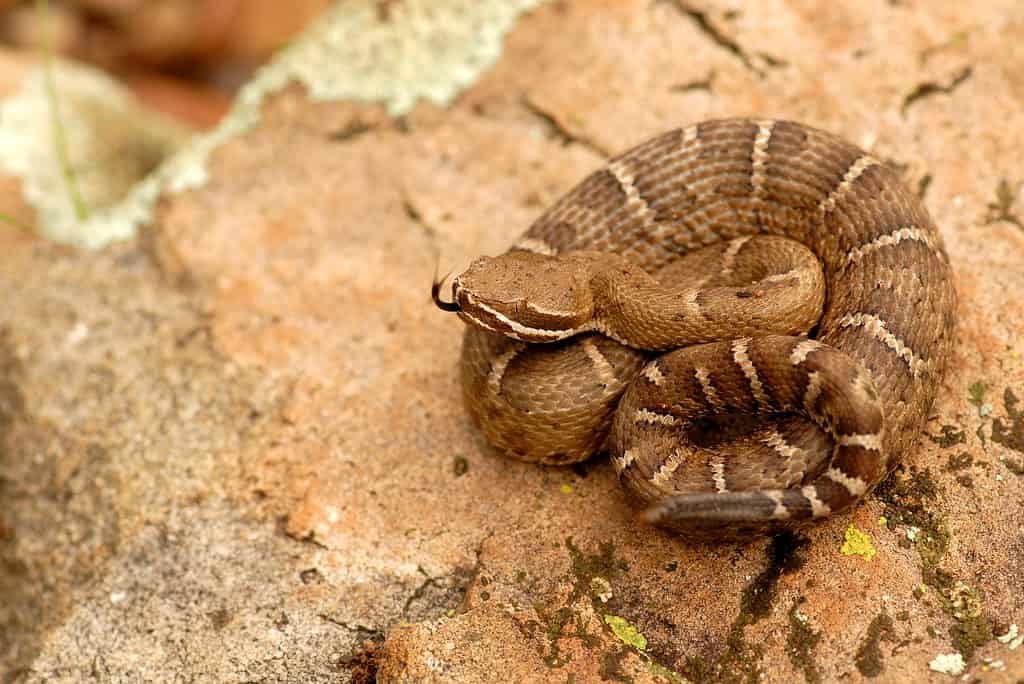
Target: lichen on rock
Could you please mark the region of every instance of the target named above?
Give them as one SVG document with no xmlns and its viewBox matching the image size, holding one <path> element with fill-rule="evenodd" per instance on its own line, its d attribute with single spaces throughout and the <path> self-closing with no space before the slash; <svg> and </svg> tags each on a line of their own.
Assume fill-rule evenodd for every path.
<svg viewBox="0 0 1024 684">
<path fill-rule="evenodd" d="M 64 62 L 55 62 L 52 68 L 60 116 L 56 121 L 51 108 L 44 66 L 28 67 L 19 87 L 0 101 L 0 171 L 20 179 L 24 198 L 36 211 L 36 230 L 51 240 L 88 248 L 99 248 L 114 240 L 130 238 L 149 211 L 158 191 L 156 184 L 142 180 L 188 140 L 188 132 L 165 117 L 143 109 L 115 80 L 96 70 Z M 61 125 L 66 139 L 71 168 L 90 214 L 83 221 L 77 216 L 55 147 L 54 125 Z"/>
</svg>

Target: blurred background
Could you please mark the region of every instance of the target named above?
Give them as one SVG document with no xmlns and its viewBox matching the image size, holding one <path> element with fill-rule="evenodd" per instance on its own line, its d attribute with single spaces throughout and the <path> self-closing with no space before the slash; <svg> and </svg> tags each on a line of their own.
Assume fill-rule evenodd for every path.
<svg viewBox="0 0 1024 684">
<path fill-rule="evenodd" d="M 330 4 L 328 0 L 105 0 L 0 0 L 0 43 L 6 49 L 35 55 L 41 47 L 46 26 L 54 53 L 99 67 L 124 83 L 145 104 L 168 115 L 193 128 L 204 129 L 213 126 L 226 111 L 233 93 L 256 69 Z"/>
</svg>

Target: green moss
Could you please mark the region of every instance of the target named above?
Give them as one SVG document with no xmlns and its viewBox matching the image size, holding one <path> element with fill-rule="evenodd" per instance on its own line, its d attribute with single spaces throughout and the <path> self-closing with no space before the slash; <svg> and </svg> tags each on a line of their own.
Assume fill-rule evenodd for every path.
<svg viewBox="0 0 1024 684">
<path fill-rule="evenodd" d="M 725 651 L 711 664 L 700 658 L 688 658 L 681 672 L 685 677 L 696 682 L 743 682 L 754 684 L 764 677 L 759 665 L 764 651 L 760 646 L 746 643 L 744 631 L 747 626 L 752 625 L 769 616 L 777 592 L 778 582 L 781 576 L 798 570 L 806 562 L 799 552 L 808 542 L 807 538 L 792 532 L 785 532 L 775 536 L 767 548 L 767 562 L 765 567 L 742 592 L 740 599 L 740 610 L 729 631 Z"/>
<path fill-rule="evenodd" d="M 995 637 L 991 622 L 982 614 L 982 601 L 979 593 L 962 582 L 955 581 L 948 573 L 937 569 L 932 575 L 933 586 L 937 589 L 939 599 L 944 611 L 956 621 L 950 632 L 953 647 L 962 654 L 965 660 L 969 660 L 978 648 Z"/>
<path fill-rule="evenodd" d="M 988 215 L 986 218 L 986 224 L 989 224 L 1000 221 L 1005 221 L 1013 224 L 1020 228 L 1024 226 L 1012 210 L 1015 202 L 1015 192 L 1008 181 L 1003 177 L 998 183 L 995 194 L 995 200 L 987 205 Z"/>
<path fill-rule="evenodd" d="M 929 439 L 934 443 L 944 448 L 949 448 L 959 444 L 965 443 L 966 439 L 966 435 L 964 430 L 957 430 L 955 426 L 951 425 L 943 425 L 941 429 L 941 434 L 937 436 L 932 435 L 928 435 Z"/>
<path fill-rule="evenodd" d="M 797 552 L 810 542 L 807 538 L 791 532 L 787 532 L 775 536 L 767 549 L 768 563 L 759 575 L 744 590 L 741 597 L 741 611 L 737 621 L 744 627 L 757 622 L 769 615 L 776 591 L 779 578 L 784 574 L 793 572 L 801 568 L 806 560 Z"/>
<path fill-rule="evenodd" d="M 617 639 L 624 643 L 626 647 L 605 653 L 602 657 L 602 676 L 617 681 L 633 681 L 622 669 L 623 659 L 631 653 L 639 653 L 648 665 L 666 672 L 672 672 L 656 662 L 652 653 L 648 651 L 647 639 L 640 629 L 626 618 L 618 615 L 604 613 L 605 605 L 615 595 L 611 582 L 629 570 L 629 565 L 625 560 L 616 557 L 615 546 L 608 542 L 599 542 L 597 554 L 588 554 L 575 545 L 572 537 L 568 537 L 565 542 L 572 562 L 572 573 L 575 579 L 572 593 L 569 600 L 571 604 L 584 597 L 590 600 L 596 613 L 603 615 L 603 620 Z M 592 645 L 600 645 L 599 638 Z"/>
<path fill-rule="evenodd" d="M 571 658 L 561 653 L 559 641 L 565 638 L 575 638 L 581 640 L 586 647 L 593 648 L 600 646 L 601 642 L 600 638 L 586 631 L 585 619 L 569 606 L 558 608 L 553 610 L 541 604 L 534 604 L 534 610 L 541 619 L 548 644 L 546 648 L 542 650 L 542 658 L 548 668 L 560 668 L 567 664 Z M 533 630 L 528 628 L 526 632 L 532 636 Z"/>
<path fill-rule="evenodd" d="M 730 630 L 728 648 L 721 661 L 726 671 L 732 669 L 735 674 L 742 673 L 743 679 L 751 684 L 762 677 L 758 663 L 763 656 L 763 650 L 758 646 L 750 646 L 745 643 L 744 628 L 769 616 L 776 593 L 779 579 L 783 574 L 798 570 L 805 561 L 797 551 L 808 543 L 807 538 L 788 532 L 775 536 L 767 549 L 768 562 L 766 566 L 744 590 L 741 596 L 740 611 Z"/>
<path fill-rule="evenodd" d="M 924 500 L 934 501 L 938 498 L 939 488 L 930 469 L 926 467 L 920 471 L 915 468 L 911 468 L 913 485 L 919 494 Z"/>
<path fill-rule="evenodd" d="M 648 672 L 668 680 L 674 684 L 684 684 L 685 680 L 681 674 L 650 660 L 646 660 L 644 665 Z"/>
<path fill-rule="evenodd" d="M 944 556 L 948 548 L 950 536 L 943 522 L 930 527 L 923 536 L 919 536 L 915 544 L 918 552 L 926 568 L 937 565 Z"/>
<path fill-rule="evenodd" d="M 822 638 L 821 633 L 813 631 L 807 624 L 807 618 L 799 610 L 799 606 L 806 601 L 804 597 L 799 597 L 793 603 L 788 614 L 789 631 L 787 635 L 786 648 L 787 655 L 795 667 L 803 672 L 805 680 L 810 684 L 816 684 L 821 681 L 821 675 L 817 667 L 814 657 L 814 652 Z"/>
<path fill-rule="evenodd" d="M 982 381 L 976 381 L 969 386 L 968 389 L 969 401 L 976 406 L 980 406 L 984 401 L 984 397 L 988 387 Z"/>
<path fill-rule="evenodd" d="M 978 648 L 993 638 L 992 624 L 982 614 L 980 596 L 939 566 L 948 548 L 950 537 L 944 518 L 930 511 L 924 503 L 935 499 L 934 481 L 928 476 L 922 488 L 920 478 L 913 475 L 907 480 L 900 480 L 894 473 L 875 491 L 886 505 L 885 515 L 894 522 L 919 528 L 914 544 L 922 563 L 922 579 L 925 585 L 934 589 L 943 610 L 955 622 L 949 630 L 953 647 L 968 661 Z M 924 592 L 915 590 L 915 598 L 924 598 Z"/>
<path fill-rule="evenodd" d="M 564 606 L 556 607 L 536 602 L 533 607 L 540 620 L 518 625 L 527 637 L 535 638 L 541 630 L 547 643 L 541 650 L 542 659 L 549 668 L 562 668 L 571 658 L 560 651 L 560 640 L 568 638 L 579 639 L 586 648 L 599 648 L 603 642 L 599 635 L 589 633 L 586 628 L 586 619 L 575 607 L 576 602 L 585 597 L 591 601 L 597 610 L 599 600 L 592 592 L 592 586 L 604 591 L 610 588 L 610 580 L 628 569 L 628 564 L 615 556 L 614 546 L 609 543 L 598 543 L 598 554 L 587 554 L 575 545 L 571 536 L 564 541 L 571 560 L 571 572 L 573 579 L 573 589 Z M 515 577 L 518 582 L 526 580 L 527 574 L 520 570 Z"/>
<path fill-rule="evenodd" d="M 680 674 L 660 664 L 651 658 L 649 654 L 636 650 L 626 644 L 616 649 L 605 652 L 602 656 L 599 674 L 602 680 L 608 681 L 632 683 L 634 679 L 626 668 L 626 663 L 630 658 L 635 656 L 640 658 L 645 669 L 652 674 L 675 684 L 684 684 L 685 680 Z"/>
<path fill-rule="evenodd" d="M 872 678 L 881 674 L 884 669 L 882 650 L 880 645 L 882 641 L 892 641 L 894 637 L 894 624 L 891 618 L 883 611 L 875 617 L 869 625 L 867 634 L 859 647 L 855 657 L 855 664 L 859 672 L 865 677 Z"/>
<path fill-rule="evenodd" d="M 625 646 L 621 648 L 605 652 L 602 656 L 599 674 L 602 680 L 608 681 L 623 682 L 630 684 L 634 681 L 625 668 L 625 662 L 634 651 L 630 648 Z"/>
<path fill-rule="evenodd" d="M 696 657 L 687 657 L 681 670 L 683 677 L 687 680 L 693 682 L 707 682 L 712 681 L 712 674 L 713 668 L 703 659 Z"/>
<path fill-rule="evenodd" d="M 966 661 L 973 656 L 977 649 L 993 639 L 993 634 L 990 623 L 982 617 L 980 618 L 957 622 L 950 631 L 953 647 L 964 656 Z"/>
<path fill-rule="evenodd" d="M 978 407 L 978 416 L 984 418 L 990 415 L 993 411 L 993 407 L 991 403 L 985 400 L 989 387 L 983 383 L 979 382 L 975 382 L 968 388 L 969 402 Z M 979 437 L 981 434 L 981 425 L 979 425 Z"/>
<path fill-rule="evenodd" d="M 700 681 L 744 682 L 746 684 L 754 684 L 764 679 L 764 674 L 761 670 L 760 663 L 764 655 L 763 648 L 759 645 L 746 644 L 742 627 L 737 627 L 735 623 L 730 631 L 727 643 L 727 649 L 709 669 L 711 673 L 707 678 L 695 680 Z"/>
<path fill-rule="evenodd" d="M 576 547 L 571 536 L 565 541 L 572 563 L 572 572 L 575 578 L 574 587 L 570 601 L 573 602 L 590 592 L 591 580 L 597 576 L 609 582 L 613 579 L 629 569 L 628 563 L 615 557 L 615 546 L 608 542 L 599 542 L 597 554 L 586 554 Z"/>
<path fill-rule="evenodd" d="M 944 555 L 949 543 L 949 535 L 944 518 L 930 511 L 926 504 L 937 499 L 938 489 L 928 468 L 920 471 L 911 466 L 910 477 L 906 479 L 899 477 L 898 471 L 892 474 L 876 488 L 875 494 L 885 505 L 883 514 L 890 529 L 897 525 L 901 525 L 920 528 L 915 541 L 915 546 L 925 566 L 932 566 L 938 563 Z"/>
<path fill-rule="evenodd" d="M 741 595 L 739 612 L 730 629 L 723 654 L 709 662 L 699 657 L 689 657 L 677 672 L 657 662 L 657 652 L 648 641 L 641 624 L 637 624 L 623 614 L 609 614 L 600 597 L 612 583 L 629 571 L 629 564 L 618 556 L 612 543 L 600 542 L 596 553 L 589 553 L 576 545 L 571 536 L 564 541 L 572 563 L 573 589 L 568 600 L 568 607 L 583 598 L 590 600 L 610 631 L 624 646 L 601 654 L 601 677 L 615 681 L 631 681 L 623 666 L 626 657 L 633 653 L 642 659 L 648 672 L 673 682 L 743 682 L 754 684 L 764 676 L 759 664 L 764 654 L 761 645 L 746 643 L 744 629 L 769 616 L 778 592 L 779 578 L 800 569 L 805 561 L 800 551 L 809 541 L 796 533 L 782 533 L 773 538 L 766 550 L 767 561 L 764 568 L 744 589 Z M 580 616 L 569 607 L 543 613 L 546 636 L 551 645 L 545 654 L 545 662 L 551 667 L 561 667 L 568 659 L 558 651 L 557 640 L 568 637 L 582 638 L 588 646 L 598 646 L 602 641 L 585 633 Z M 821 681 L 812 654 L 821 636 L 802 624 L 791 629 L 787 644 L 809 682 Z M 676 561 L 664 565 L 665 572 L 678 570 Z M 791 612 L 792 620 L 801 621 L 796 612 Z M 534 606 L 540 616 L 544 608 Z"/>
<path fill-rule="evenodd" d="M 0 213 L 0 221 L 9 225 L 20 231 L 31 234 L 36 231 L 33 227 L 23 223 L 11 215 Z"/>
<path fill-rule="evenodd" d="M 533 607 L 541 622 L 516 623 L 520 630 L 531 640 L 543 635 L 547 644 L 540 650 L 543 660 L 549 668 L 561 668 L 569 662 L 571 656 L 561 653 L 560 642 L 564 639 L 579 639 L 587 649 L 600 648 L 606 641 L 600 635 L 587 632 L 587 618 L 576 607 L 579 600 L 588 600 L 612 633 L 623 645 L 600 653 L 600 675 L 605 681 L 632 682 L 632 678 L 623 666 L 627 658 L 634 653 L 643 659 L 648 670 L 675 681 L 681 681 L 680 676 L 656 662 L 648 647 L 647 639 L 640 628 L 623 616 L 605 613 L 605 603 L 614 596 L 611 582 L 630 569 L 628 563 L 616 556 L 615 547 L 609 542 L 599 542 L 597 553 L 587 553 L 576 545 L 570 536 L 564 541 L 570 557 L 573 589 L 564 606 L 556 608 L 537 603 Z M 520 582 L 526 579 L 526 573 L 520 571 L 515 579 Z"/>
<path fill-rule="evenodd" d="M 973 456 L 968 452 L 965 451 L 955 455 L 949 455 L 944 470 L 948 472 L 958 472 L 966 469 L 972 466 L 974 462 Z"/>
<path fill-rule="evenodd" d="M 997 417 L 992 423 L 992 441 L 1020 453 L 1024 453 L 1024 410 L 1017 407 L 1020 400 L 1008 386 L 1004 391 L 1004 405 L 1007 416 L 1005 420 Z M 1023 473 L 1019 472 L 1015 473 L 1019 475 Z"/>
</svg>

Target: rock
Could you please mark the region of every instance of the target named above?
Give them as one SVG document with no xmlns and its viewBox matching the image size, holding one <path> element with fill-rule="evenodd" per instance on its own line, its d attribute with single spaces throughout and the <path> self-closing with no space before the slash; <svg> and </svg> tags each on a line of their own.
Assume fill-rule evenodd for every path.
<svg viewBox="0 0 1024 684">
<path fill-rule="evenodd" d="M 0 232 L 0 560 L 0 661 L 16 681 L 134 680 L 401 681 L 952 681 L 929 667 L 939 657 L 960 656 L 966 677 L 1012 682 L 1024 676 L 1024 650 L 997 638 L 1024 624 L 1024 360 L 1024 308 L 1018 296 L 1024 253 L 1021 177 L 1024 52 L 1014 46 L 1024 23 L 1017 4 L 992 2 L 961 8 L 865 3 L 822 14 L 813 4 L 774 2 L 733 8 L 722 3 L 568 0 L 543 4 L 522 15 L 496 3 L 435 2 L 432 15 L 410 0 L 383 21 L 345 2 L 252 87 L 189 164 L 164 168 L 153 217 L 140 237 L 92 254 Z M 842 134 L 903 167 L 942 229 L 956 274 L 962 310 L 956 357 L 918 451 L 857 510 L 802 531 L 727 545 L 695 544 L 638 523 L 604 458 L 567 470 L 512 462 L 485 444 L 462 408 L 457 369 L 461 322 L 432 308 L 427 291 L 439 256 L 444 269 L 505 248 L 539 212 L 610 154 L 669 127 L 711 117 L 751 113 L 798 119 Z M 317 80 L 340 34 L 350 55 L 384 44 L 375 81 L 353 76 L 354 56 Z M 439 51 L 431 89 L 409 91 L 398 55 L 428 54 Z M 483 39 L 425 47 L 432 36 L 474 36 L 459 21 L 488 28 Z M 852 524 L 859 550 L 841 552 Z M 352 29 L 374 20 L 380 34 Z M 282 87 L 296 74 L 305 87 Z"/>
<path fill-rule="evenodd" d="M 329 0 L 306 0 L 281 3 L 274 0 L 162 0 L 156 3 L 137 0 L 82 0 L 49 4 L 44 16 L 35 0 L 0 2 L 0 36 L 6 44 L 26 53 L 36 54 L 44 41 L 57 56 L 94 65 L 115 75 L 144 105 L 178 119 L 184 125 L 205 129 L 215 124 L 229 107 L 230 94 L 259 67 L 329 5 Z"/>
<path fill-rule="evenodd" d="M 58 53 L 120 72 L 137 70 L 141 67 L 195 65 L 214 67 L 222 60 L 243 60 L 258 64 L 280 47 L 329 4 L 328 0 L 303 0 L 284 4 L 270 0 L 163 0 L 157 3 L 140 0 L 78 0 L 73 2 L 53 3 L 49 11 L 51 34 Z M 0 2 L 0 33 L 12 44 L 24 49 L 35 49 L 39 42 L 39 16 L 35 1 Z M 18 4 L 10 10 L 2 6 Z"/>
<path fill-rule="evenodd" d="M 0 52 L 0 185 L 0 211 L 22 229 L 32 228 L 48 238 L 76 245 L 94 247 L 131 236 L 155 197 L 159 175 L 151 172 L 187 141 L 188 131 L 158 114 L 142 107 L 109 76 L 80 65 L 55 60 L 50 68 L 15 53 Z M 56 101 L 58 117 L 53 116 L 51 101 Z M 59 151 L 61 145 L 68 153 L 65 161 Z"/>
</svg>

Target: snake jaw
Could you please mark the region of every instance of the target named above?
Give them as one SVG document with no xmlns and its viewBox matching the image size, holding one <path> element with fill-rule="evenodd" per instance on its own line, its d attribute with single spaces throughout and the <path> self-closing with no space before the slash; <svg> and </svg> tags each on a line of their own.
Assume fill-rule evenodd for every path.
<svg viewBox="0 0 1024 684">
<path fill-rule="evenodd" d="M 583 331 L 582 327 L 570 327 L 558 329 L 551 329 L 543 327 L 532 327 L 523 323 L 513 315 L 507 315 L 490 304 L 482 302 L 471 293 L 458 288 L 458 278 L 453 288 L 460 306 L 459 315 L 467 324 L 523 342 L 536 343 L 549 343 L 566 339 Z"/>
</svg>

